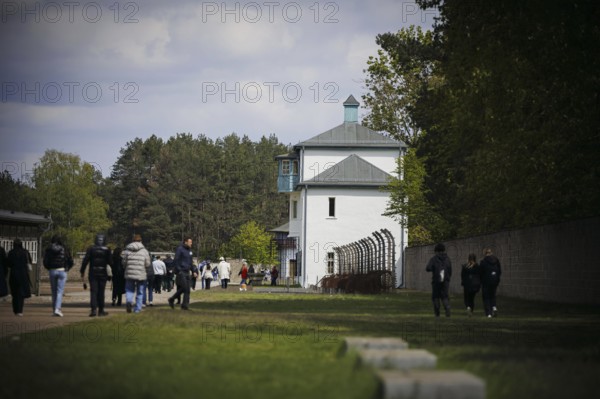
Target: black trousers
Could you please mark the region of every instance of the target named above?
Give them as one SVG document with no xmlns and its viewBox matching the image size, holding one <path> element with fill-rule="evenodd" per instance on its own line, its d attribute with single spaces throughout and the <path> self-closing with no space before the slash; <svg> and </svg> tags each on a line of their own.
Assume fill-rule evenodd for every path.
<svg viewBox="0 0 600 399">
<path fill-rule="evenodd" d="M 162 285 L 163 275 L 154 274 L 154 279 L 153 288 L 154 292 L 160 294 Z"/>
<path fill-rule="evenodd" d="M 191 287 L 191 278 L 189 273 L 179 273 L 176 278 L 177 292 L 176 290 L 175 294 L 169 299 L 174 300 L 181 297 L 183 294 L 183 298 L 181 302 L 181 308 L 189 308 L 189 302 Z"/>
<path fill-rule="evenodd" d="M 434 312 L 435 316 L 440 316 L 440 300 L 444 307 L 447 316 L 451 315 L 450 314 L 450 307 L 448 293 L 449 288 L 449 284 L 448 280 L 443 282 L 432 282 L 432 300 L 434 308 Z"/>
<path fill-rule="evenodd" d="M 485 312 L 486 316 L 492 315 L 492 311 L 496 304 L 496 293 L 498 285 L 496 284 L 483 284 L 482 287 L 482 294 Z"/>
<path fill-rule="evenodd" d="M 90 276 L 89 282 L 90 284 L 90 301 L 91 309 L 94 310 L 99 309 L 100 313 L 104 310 L 105 304 L 105 290 L 107 279 L 105 278 Z"/>
<path fill-rule="evenodd" d="M 478 290 L 464 289 L 464 301 L 465 307 L 469 307 L 472 310 L 474 310 L 474 301 L 476 294 L 480 291 Z"/>
<path fill-rule="evenodd" d="M 226 278 L 222 279 L 221 280 L 221 286 L 223 289 L 227 289 L 228 285 L 229 279 L 224 279 Z"/>
</svg>

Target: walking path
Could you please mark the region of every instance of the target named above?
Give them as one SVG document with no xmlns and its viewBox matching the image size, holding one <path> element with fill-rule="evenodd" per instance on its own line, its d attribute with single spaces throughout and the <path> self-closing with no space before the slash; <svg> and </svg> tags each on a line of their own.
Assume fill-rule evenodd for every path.
<svg viewBox="0 0 600 399">
<path fill-rule="evenodd" d="M 84 291 L 82 282 L 67 282 L 63 302 L 62 310 L 64 317 L 54 317 L 51 302 L 50 288 L 43 286 L 41 296 L 33 296 L 25 300 L 23 316 L 19 317 L 13 314 L 10 295 L 0 299 L 0 338 L 24 333 L 37 332 L 41 330 L 62 326 L 72 323 L 90 320 L 90 296 L 89 289 Z M 111 306 L 111 294 L 110 283 L 108 283 L 105 293 L 106 297 L 105 311 L 109 313 L 108 317 L 126 312 L 125 305 L 125 295 L 122 296 L 122 307 Z M 167 298 L 175 292 L 164 291 L 160 294 L 154 294 L 153 301 L 154 308 L 168 306 Z"/>
</svg>

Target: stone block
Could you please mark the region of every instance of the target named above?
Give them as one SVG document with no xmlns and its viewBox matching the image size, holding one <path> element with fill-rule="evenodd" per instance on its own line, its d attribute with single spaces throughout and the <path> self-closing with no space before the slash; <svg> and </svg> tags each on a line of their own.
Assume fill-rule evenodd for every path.
<svg viewBox="0 0 600 399">
<path fill-rule="evenodd" d="M 354 349 L 356 350 L 365 349 L 404 349 L 408 348 L 408 344 L 400 338 L 384 337 L 385 338 L 367 337 L 345 337 L 345 343 L 346 351 Z"/>
<path fill-rule="evenodd" d="M 418 349 L 361 349 L 359 352 L 359 357 L 362 363 L 370 365 L 377 368 L 390 369 L 396 369 L 405 370 L 417 368 L 435 368 L 437 363 L 437 357 L 426 350 Z"/>
<path fill-rule="evenodd" d="M 377 374 L 381 382 L 383 389 L 383 399 L 390 399 L 485 399 L 486 395 L 486 389 L 485 382 L 481 379 L 465 371 L 425 370 L 400 371 L 380 370 Z"/>
</svg>

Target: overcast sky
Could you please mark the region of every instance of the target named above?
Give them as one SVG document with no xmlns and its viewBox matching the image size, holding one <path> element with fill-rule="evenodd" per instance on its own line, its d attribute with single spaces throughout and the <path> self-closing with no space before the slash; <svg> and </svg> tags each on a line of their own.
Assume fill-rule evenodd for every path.
<svg viewBox="0 0 600 399">
<path fill-rule="evenodd" d="M 274 133 L 284 144 L 296 144 L 343 122 L 343 101 L 352 93 L 360 102 L 364 89 L 364 70 L 368 56 L 377 54 L 376 34 L 397 31 L 412 24 L 430 28 L 434 21 L 435 11 L 419 11 L 414 2 L 393 0 L 328 2 L 304 1 L 227 2 L 171 1 L 116 2 L 112 1 L 82 1 L 2 1 L 0 28 L 0 73 L 2 84 L 0 111 L 0 162 L 16 179 L 27 178 L 46 148 L 77 154 L 85 161 L 93 164 L 108 176 L 121 148 L 136 137 L 144 139 L 153 134 L 166 139 L 179 133 L 203 134 L 214 139 L 233 133 L 248 136 L 254 141 Z"/>
</svg>

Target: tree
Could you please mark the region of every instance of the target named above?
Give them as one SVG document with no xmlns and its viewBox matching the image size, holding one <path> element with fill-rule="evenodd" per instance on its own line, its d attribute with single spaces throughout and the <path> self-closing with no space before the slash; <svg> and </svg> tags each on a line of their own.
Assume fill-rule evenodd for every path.
<svg viewBox="0 0 600 399">
<path fill-rule="evenodd" d="M 0 191 L 2 194 L 0 197 L 0 209 L 10 210 L 33 213 L 45 212 L 45 210 L 40 210 L 36 205 L 34 189 L 30 186 L 18 180 L 14 180 L 12 176 L 8 171 L 0 172 Z"/>
<path fill-rule="evenodd" d="M 393 178 L 387 188 L 390 192 L 390 199 L 384 215 L 392 217 L 399 222 L 401 226 L 408 229 L 408 245 L 416 245 L 430 243 L 444 238 L 443 234 L 447 231 L 444 220 L 426 198 L 428 190 L 425 184 L 426 171 L 423 162 L 417 157 L 415 149 L 409 149 L 404 157 L 397 159 L 397 177 Z"/>
<path fill-rule="evenodd" d="M 81 161 L 78 155 L 64 153 L 54 150 L 47 150 L 34 170 L 33 178 L 36 199 L 41 209 L 48 210 L 53 220 L 53 231 L 47 234 L 60 233 L 73 251 L 82 251 L 93 242 L 95 234 L 106 231 L 111 224 L 107 216 L 107 205 L 98 193 L 98 185 L 101 180 L 101 175 L 92 165 Z"/>
<path fill-rule="evenodd" d="M 231 249 L 239 251 L 241 257 L 245 258 L 252 263 L 267 265 L 273 265 L 277 263 L 277 258 L 271 250 L 271 240 L 272 236 L 266 232 L 264 228 L 254 221 L 249 221 L 240 227 L 239 232 L 231 239 Z"/>
<path fill-rule="evenodd" d="M 361 97 L 368 112 L 364 117 L 361 123 L 375 130 L 387 132 L 391 136 L 412 146 L 422 130 L 427 127 L 419 117 L 418 111 L 422 102 L 422 98 L 426 97 L 430 88 L 435 82 L 435 73 L 440 53 L 433 40 L 433 34 L 429 31 L 423 32 L 420 27 L 411 26 L 402 29 L 396 33 L 388 33 L 377 35 L 376 42 L 382 48 L 378 50 L 378 57 L 368 57 L 365 83 L 368 92 Z"/>
<path fill-rule="evenodd" d="M 536 0 L 528 2 L 472 2 L 424 0 L 418 2 L 423 8 L 438 7 L 441 15 L 427 39 L 430 46 L 415 45 L 409 39 L 416 30 L 378 35 L 378 43 L 382 48 L 378 61 L 369 60 L 368 98 L 371 112 L 365 119 L 370 123 L 393 130 L 397 120 L 407 121 L 416 133 L 408 141 L 425 168 L 423 194 L 435 212 L 445 220 L 445 238 L 477 234 L 598 215 L 600 199 L 600 96 L 600 31 L 597 17 L 600 13 L 600 4 L 590 0 L 576 0 L 567 5 Z M 423 69 L 425 79 L 415 79 L 416 84 L 409 84 L 412 68 L 430 65 Z M 381 87 L 391 99 L 379 94 Z M 401 117 L 393 117 L 400 109 Z"/>
<path fill-rule="evenodd" d="M 215 257 L 222 245 L 229 242 L 243 224 L 250 220 L 256 220 L 263 225 L 274 226 L 280 224 L 285 216 L 280 210 L 286 209 L 284 196 L 278 195 L 276 182 L 277 166 L 273 156 L 289 151 L 287 147 L 279 143 L 275 137 L 263 138 L 257 143 L 252 142 L 247 136 L 239 137 L 235 133 L 214 141 L 202 135 L 195 137 L 186 133 L 180 133 L 165 142 L 153 135 L 146 140 L 138 139 L 127 143 L 115 165 L 111 176 L 106 182 L 103 194 L 109 203 L 114 227 L 110 235 L 125 240 L 134 232 L 142 234 L 146 246 L 155 250 L 171 250 L 187 235 L 191 236 L 196 246 L 194 251 L 202 257 Z"/>
</svg>

